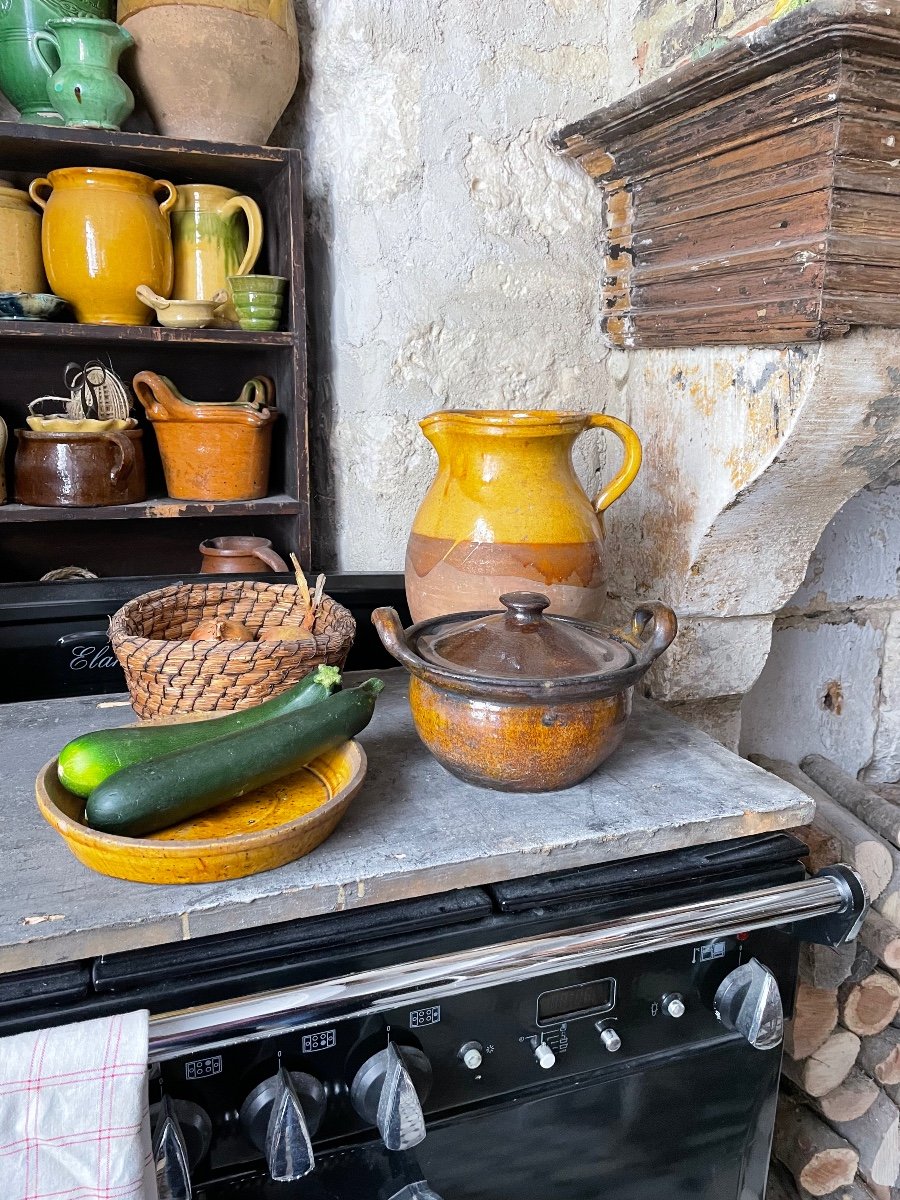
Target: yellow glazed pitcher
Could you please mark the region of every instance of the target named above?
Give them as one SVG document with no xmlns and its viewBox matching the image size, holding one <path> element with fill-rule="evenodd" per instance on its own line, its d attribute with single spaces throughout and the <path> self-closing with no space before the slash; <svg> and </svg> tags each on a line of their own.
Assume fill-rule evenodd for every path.
<svg viewBox="0 0 900 1200">
<path fill-rule="evenodd" d="M 178 197 L 172 214 L 175 261 L 175 280 L 172 298 L 180 300 L 212 300 L 218 292 L 227 288 L 227 277 L 247 275 L 253 268 L 260 253 L 263 235 L 263 220 L 259 207 L 253 199 L 224 186 L 201 184 L 188 184 L 178 186 Z"/>
<path fill-rule="evenodd" d="M 569 412 L 446 410 L 432 414 L 420 426 L 438 454 L 438 472 L 414 520 L 406 555 L 406 593 L 414 622 L 450 613 L 499 608 L 499 595 L 522 590 L 546 594 L 551 600 L 551 612 L 591 620 L 597 618 L 606 599 L 602 513 L 631 485 L 641 465 L 641 443 L 629 425 L 608 415 Z M 579 434 L 592 427 L 608 429 L 623 442 L 625 457 L 620 471 L 591 501 L 581 487 L 572 464 L 572 449 Z"/>
<path fill-rule="evenodd" d="M 73 304 L 77 320 L 81 323 L 139 325 L 150 323 L 150 309 L 136 297 L 136 288 L 142 284 L 168 298 L 172 285 L 173 259 L 168 213 L 175 200 L 175 188 L 171 183 L 126 170 L 91 167 L 72 167 L 53 171 L 30 184 L 29 195 L 44 211 L 42 226 L 43 259 L 52 292 Z"/>
</svg>

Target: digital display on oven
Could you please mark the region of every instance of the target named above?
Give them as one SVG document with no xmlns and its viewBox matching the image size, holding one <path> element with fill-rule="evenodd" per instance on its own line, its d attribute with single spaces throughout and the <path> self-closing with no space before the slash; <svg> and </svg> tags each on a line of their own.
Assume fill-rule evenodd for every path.
<svg viewBox="0 0 900 1200">
<path fill-rule="evenodd" d="M 607 1011 L 613 1007 L 615 1002 L 615 981 L 612 977 L 575 985 L 560 989 L 545 992 L 538 997 L 537 1010 L 537 1023 L 541 1025 L 570 1020 L 590 1014 Z"/>
</svg>

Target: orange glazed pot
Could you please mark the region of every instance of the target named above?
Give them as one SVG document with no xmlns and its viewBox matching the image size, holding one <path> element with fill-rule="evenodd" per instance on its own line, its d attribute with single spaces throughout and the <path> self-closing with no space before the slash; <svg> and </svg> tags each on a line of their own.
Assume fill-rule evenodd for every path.
<svg viewBox="0 0 900 1200">
<path fill-rule="evenodd" d="M 426 417 L 420 426 L 438 454 L 438 472 L 414 519 L 406 556 L 406 594 L 414 621 L 421 621 L 454 612 L 495 607 L 501 593 L 534 588 L 549 597 L 553 613 L 591 620 L 597 619 L 606 600 L 602 514 L 631 485 L 642 463 L 639 436 L 626 423 L 605 415 L 570 412 L 445 410 Z M 592 427 L 608 429 L 622 441 L 626 456 L 619 472 L 591 501 L 580 485 L 572 464 L 572 450 L 578 435 Z"/>
<path fill-rule="evenodd" d="M 153 425 L 160 451 L 168 495 L 173 499 L 209 501 L 249 500 L 262 498 L 267 494 L 270 463 L 272 426 L 278 414 L 273 407 L 274 383 L 263 375 L 247 381 L 237 402 L 195 403 L 184 398 L 168 379 L 149 370 L 135 375 L 133 382 L 135 393 Z"/>
<path fill-rule="evenodd" d="M 394 608 L 378 608 L 371 617 L 386 649 L 411 673 L 409 699 L 414 722 L 421 740 L 444 767 L 467 782 L 499 790 L 521 792 L 557 791 L 580 783 L 619 747 L 630 712 L 633 686 L 673 641 L 678 628 L 674 612 L 655 602 L 635 610 L 631 629 L 607 631 L 578 620 L 544 615 L 549 599 L 537 593 L 512 593 L 500 598 L 507 612 L 464 613 L 416 624 L 404 633 Z"/>
</svg>

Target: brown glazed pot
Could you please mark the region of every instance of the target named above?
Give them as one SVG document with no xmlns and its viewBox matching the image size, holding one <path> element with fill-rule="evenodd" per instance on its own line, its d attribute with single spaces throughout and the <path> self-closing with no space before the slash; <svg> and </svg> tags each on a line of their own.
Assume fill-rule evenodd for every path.
<svg viewBox="0 0 900 1200">
<path fill-rule="evenodd" d="M 202 557 L 200 573 L 239 574 L 263 573 L 267 571 L 288 572 L 290 568 L 272 548 L 271 541 L 262 537 L 244 536 L 223 536 L 205 540 L 199 547 Z"/>
<path fill-rule="evenodd" d="M 575 785 L 591 774 L 620 744 L 631 709 L 632 688 L 672 642 L 678 629 L 674 613 L 660 602 L 643 605 L 634 612 L 631 630 L 606 630 L 574 618 L 543 615 L 550 599 L 537 593 L 512 593 L 501 597 L 506 613 L 463 613 L 422 622 L 404 632 L 394 609 L 378 608 L 371 616 L 384 646 L 411 673 L 409 701 L 416 729 L 423 742 L 444 767 L 467 782 L 499 790 L 521 792 L 555 791 Z"/>
<path fill-rule="evenodd" d="M 141 430 L 82 432 L 40 432 L 16 429 L 17 446 L 14 467 L 15 497 L 17 502 L 28 505 L 56 507 L 99 507 L 143 501 L 146 497 L 145 469 Z"/>
</svg>

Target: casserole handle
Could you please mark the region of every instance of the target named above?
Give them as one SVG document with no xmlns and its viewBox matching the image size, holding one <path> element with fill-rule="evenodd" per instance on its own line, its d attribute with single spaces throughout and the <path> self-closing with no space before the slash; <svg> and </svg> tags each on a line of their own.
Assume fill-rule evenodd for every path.
<svg viewBox="0 0 900 1200">
<path fill-rule="evenodd" d="M 407 644 L 401 622 L 395 609 L 391 607 L 380 607 L 373 611 L 371 619 L 386 650 L 413 674 L 421 678 L 428 678 L 428 673 L 421 659 L 411 652 Z"/>
<path fill-rule="evenodd" d="M 650 666 L 671 644 L 676 636 L 678 627 L 675 613 L 667 606 L 659 602 L 650 602 L 636 608 L 633 614 L 630 640 L 637 644 L 638 650 L 636 664 L 642 668 Z"/>
</svg>

